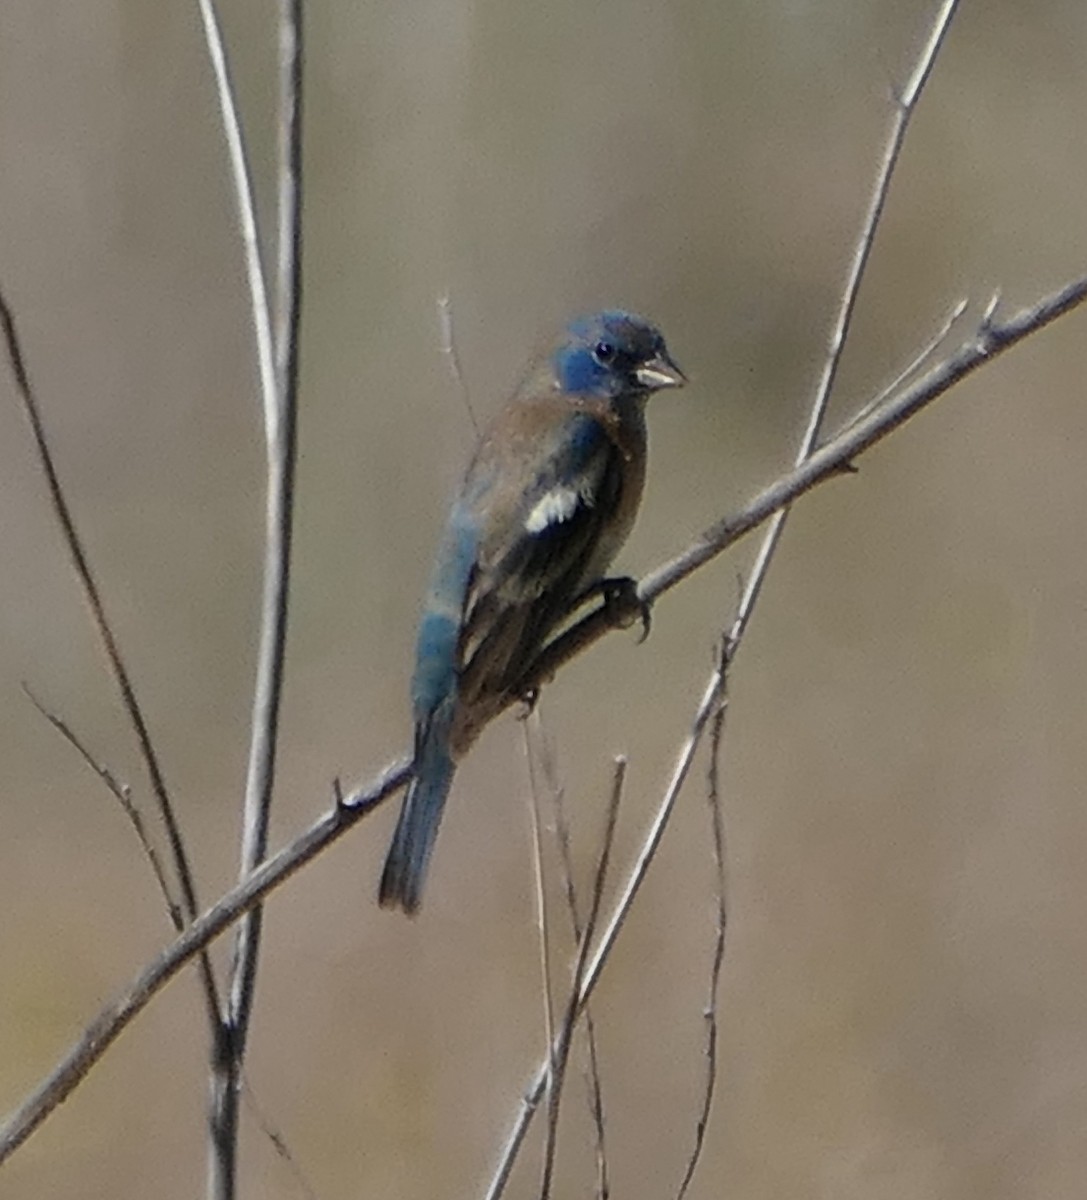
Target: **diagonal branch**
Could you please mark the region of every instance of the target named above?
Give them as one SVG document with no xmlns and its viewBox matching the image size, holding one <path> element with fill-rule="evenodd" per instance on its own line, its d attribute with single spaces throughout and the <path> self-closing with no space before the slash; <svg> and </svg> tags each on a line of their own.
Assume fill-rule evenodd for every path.
<svg viewBox="0 0 1087 1200">
<path fill-rule="evenodd" d="M 917 104 L 958 5 L 958 0 L 944 0 L 910 79 L 898 99 L 891 129 L 850 266 L 838 313 L 831 331 L 826 358 L 817 385 L 807 424 L 795 461 L 798 466 L 806 460 L 817 445 L 850 330 L 864 276 L 885 207 L 893 175 Z M 729 634 L 730 654 L 735 654 L 749 621 L 791 510 L 786 506 L 776 514 L 765 533 Z"/>
</svg>

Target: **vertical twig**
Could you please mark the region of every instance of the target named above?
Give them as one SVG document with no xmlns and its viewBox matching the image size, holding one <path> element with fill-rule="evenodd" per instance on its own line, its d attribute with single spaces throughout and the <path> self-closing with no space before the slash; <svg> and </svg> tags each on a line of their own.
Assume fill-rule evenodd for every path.
<svg viewBox="0 0 1087 1200">
<path fill-rule="evenodd" d="M 589 911 L 578 945 L 569 994 L 562 1021 L 552 1050 L 547 1100 L 548 1117 L 540 1200 L 549 1200 L 551 1190 L 556 1152 L 562 1088 L 573 1034 L 579 1009 L 579 998 L 584 984 L 586 967 L 600 911 L 614 839 L 627 765 L 625 757 L 616 757 L 604 833 L 595 871 Z"/>
<path fill-rule="evenodd" d="M 258 377 L 265 410 L 267 431 L 275 421 L 278 402 L 274 339 L 262 254 L 262 246 L 251 171 L 227 54 L 214 0 L 198 0 L 220 111 L 221 121 L 229 158 L 244 259 L 257 354 Z M 231 1200 L 235 1190 L 239 1088 L 236 1057 L 231 1047 L 225 1044 L 211 1066 L 209 1105 L 208 1194 L 210 1200 Z M 223 1015 L 228 1042 L 232 1040 L 230 1010 Z"/>
<path fill-rule="evenodd" d="M 300 319 L 302 298 L 302 84 L 303 53 L 302 0 L 281 0 L 280 41 L 279 213 L 275 341 L 276 390 L 264 399 L 268 478 L 264 578 L 259 648 L 246 793 L 240 878 L 250 874 L 265 857 L 274 780 L 285 661 L 285 647 L 288 622 L 296 446 Z M 262 907 L 256 906 L 239 926 L 232 980 L 230 1014 L 236 1037 L 244 1048 L 252 1005 L 259 946 Z"/>
<path fill-rule="evenodd" d="M 728 706 L 727 677 L 728 664 L 723 659 L 721 700 L 711 722 L 709 762 L 707 776 L 707 798 L 711 821 L 711 837 L 715 870 L 715 939 L 706 1006 L 704 1016 L 706 1021 L 705 1076 L 702 1105 L 696 1125 L 694 1145 L 677 1194 L 677 1200 L 684 1200 L 700 1160 L 716 1088 L 718 1069 L 718 994 L 726 944 L 727 918 L 727 890 L 725 829 L 720 790 L 720 764 L 724 725 Z M 727 652 L 726 642 L 722 637 L 722 656 Z"/>
<path fill-rule="evenodd" d="M 553 750 L 540 722 L 539 757 L 541 769 L 552 798 L 562 880 L 575 948 L 582 944 L 583 930 L 575 884 L 569 822 L 565 804 L 565 792 L 559 776 Z M 608 1200 L 610 1189 L 603 1096 L 594 1017 L 591 1006 L 587 1004 L 584 1011 L 587 1052 L 587 1098 L 594 1129 L 597 1177 L 596 1200 Z"/>
<path fill-rule="evenodd" d="M 537 732 L 540 728 L 538 712 L 535 708 L 522 723 L 523 743 L 527 762 L 530 788 L 530 816 L 539 943 L 541 979 L 545 1033 L 545 1044 L 550 1054 L 555 1042 L 555 1023 L 554 1019 L 552 951 L 547 909 L 543 859 L 543 839 L 541 805 L 529 723 L 533 722 Z M 548 1072 L 547 1090 L 550 1097 L 554 1084 L 554 1060 L 552 1056 Z"/>
<path fill-rule="evenodd" d="M 240 118 L 230 65 L 214 0 L 197 0 L 220 109 L 220 116 L 229 159 L 250 300 L 250 312 L 255 340 L 260 391 L 267 415 L 275 407 L 277 388 L 274 342 L 271 313 L 262 258 L 262 242 L 248 153 Z"/>
<path fill-rule="evenodd" d="M 280 91 L 276 300 L 274 337 L 250 169 L 228 62 L 213 0 L 199 0 L 229 153 L 245 257 L 261 389 L 267 457 L 266 533 L 260 634 L 243 826 L 240 875 L 244 880 L 266 857 L 284 670 L 290 576 L 301 299 L 301 269 L 303 0 L 281 0 L 278 25 Z M 227 1022 L 229 1034 L 227 1051 L 212 1068 L 208 1194 L 216 1200 L 231 1200 L 235 1193 L 241 1075 L 254 997 L 263 909 L 258 904 L 248 912 L 238 928 L 233 957 Z"/>
<path fill-rule="evenodd" d="M 815 450 L 848 334 L 864 274 L 908 127 L 958 4 L 958 0 L 942 0 L 913 71 L 897 101 L 892 125 L 848 274 L 796 462 L 802 464 Z M 761 543 L 719 663 L 708 682 L 691 731 L 682 750 L 673 779 L 656 812 L 642 848 L 588 970 L 579 1006 L 590 996 L 663 837 L 681 785 L 711 714 L 719 706 L 727 669 L 736 654 L 756 604 L 790 510 L 786 505 L 775 514 Z M 547 1063 L 541 1064 L 522 1100 L 487 1192 L 487 1200 L 496 1200 L 502 1194 L 516 1156 L 539 1103 L 547 1073 Z"/>
</svg>

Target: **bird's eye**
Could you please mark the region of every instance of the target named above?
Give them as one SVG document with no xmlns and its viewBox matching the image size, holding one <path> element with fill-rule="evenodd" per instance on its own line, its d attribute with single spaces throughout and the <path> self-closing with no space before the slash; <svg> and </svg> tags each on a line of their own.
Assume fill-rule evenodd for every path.
<svg viewBox="0 0 1087 1200">
<path fill-rule="evenodd" d="M 602 340 L 596 343 L 593 352 L 594 357 L 600 364 L 605 365 L 609 364 L 614 360 L 616 353 L 616 348 L 612 342 Z"/>
</svg>

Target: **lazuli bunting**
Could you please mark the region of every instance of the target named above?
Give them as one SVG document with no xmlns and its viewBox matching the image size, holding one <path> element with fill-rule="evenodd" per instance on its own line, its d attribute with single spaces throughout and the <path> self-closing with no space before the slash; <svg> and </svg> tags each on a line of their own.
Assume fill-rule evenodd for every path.
<svg viewBox="0 0 1087 1200">
<path fill-rule="evenodd" d="M 572 322 L 549 354 L 541 359 L 481 438 L 448 517 L 419 628 L 411 694 L 415 724 L 414 777 L 406 793 L 380 883 L 380 904 L 416 912 L 428 863 L 456 765 L 489 719 L 510 700 L 525 695 L 531 665 L 550 635 L 589 594 L 599 590 L 610 563 L 630 532 L 643 488 L 646 458 L 645 402 L 654 391 L 684 384 L 684 375 L 669 356 L 662 334 L 645 319 L 622 311 L 607 311 Z"/>
</svg>

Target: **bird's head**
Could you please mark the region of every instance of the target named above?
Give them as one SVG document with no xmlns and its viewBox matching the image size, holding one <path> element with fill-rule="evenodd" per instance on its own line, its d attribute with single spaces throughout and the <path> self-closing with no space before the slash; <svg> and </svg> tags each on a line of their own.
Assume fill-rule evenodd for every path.
<svg viewBox="0 0 1087 1200">
<path fill-rule="evenodd" d="M 620 310 L 610 310 L 574 320 L 567 328 L 552 356 L 555 380 L 559 387 L 570 393 L 613 399 L 627 395 L 644 395 L 665 388 L 682 386 L 687 378 L 670 357 L 660 330 L 643 318 Z"/>
</svg>

